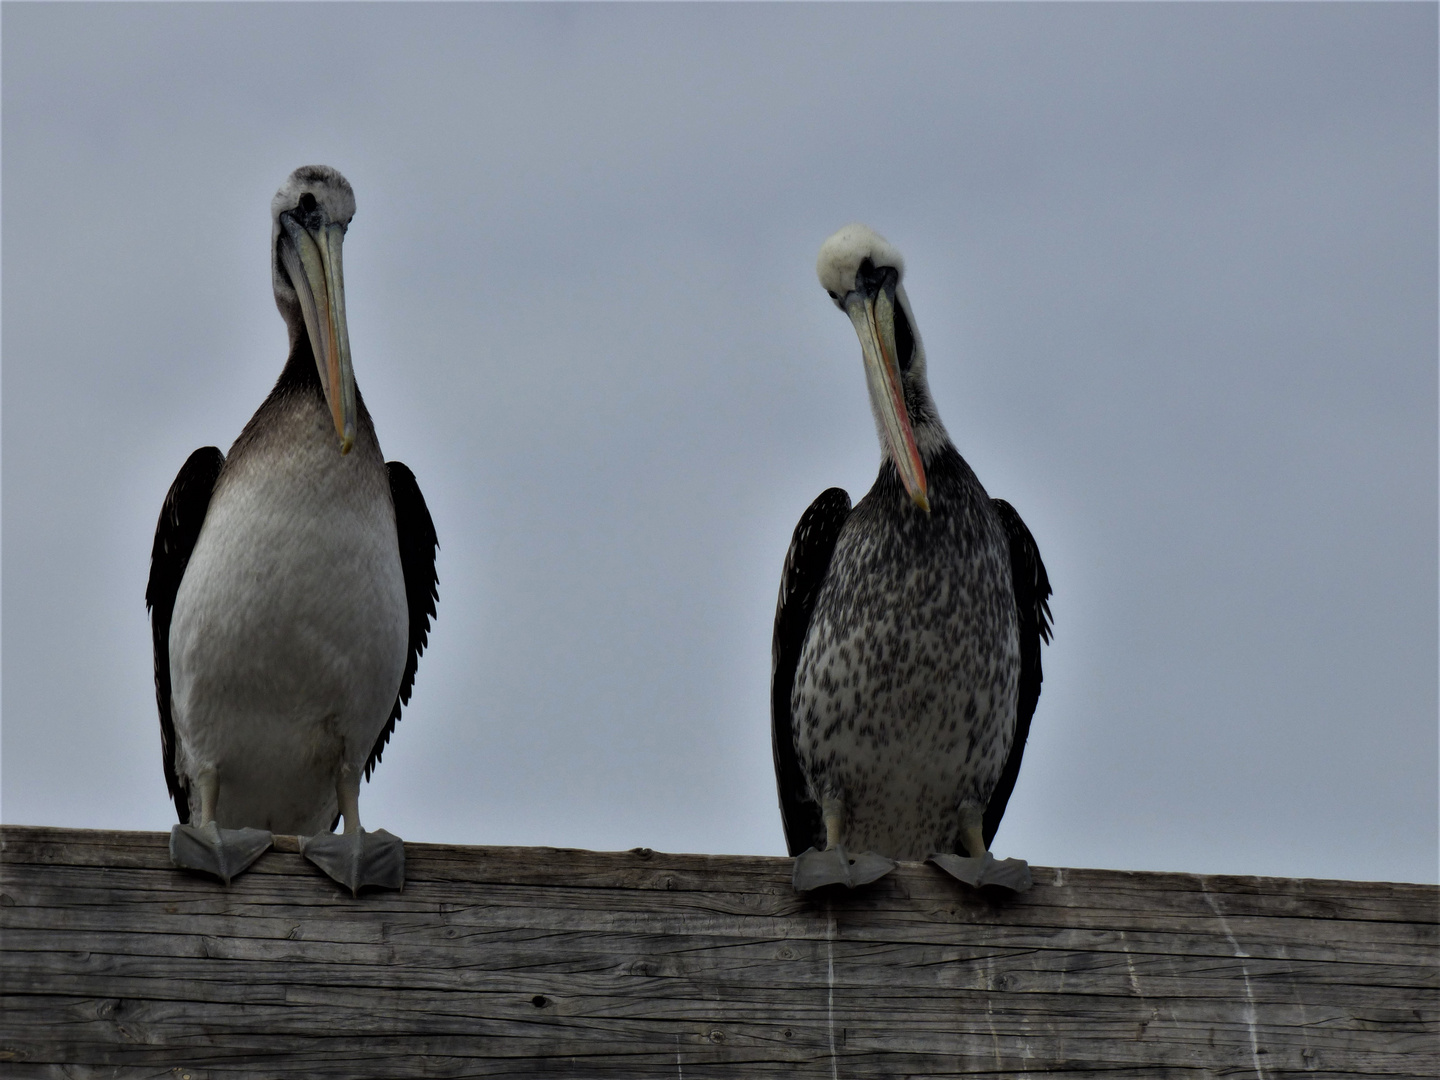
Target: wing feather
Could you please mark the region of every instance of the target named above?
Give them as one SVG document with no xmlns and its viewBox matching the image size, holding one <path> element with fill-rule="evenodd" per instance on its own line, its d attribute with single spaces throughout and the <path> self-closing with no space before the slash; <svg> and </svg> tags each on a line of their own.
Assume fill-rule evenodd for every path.
<svg viewBox="0 0 1440 1080">
<path fill-rule="evenodd" d="M 992 505 L 1008 537 L 1013 591 L 1017 608 L 1021 660 L 1016 725 L 1011 750 L 998 783 L 987 806 L 983 820 L 983 835 L 987 848 L 993 840 L 1016 782 L 1033 715 L 1037 705 L 1042 683 L 1041 643 L 1050 641 L 1052 620 L 1048 600 L 1052 593 L 1049 579 L 1033 536 L 1012 506 L 1003 499 L 992 499 Z"/>
<path fill-rule="evenodd" d="M 838 536 L 852 509 L 848 493 L 837 487 L 825 490 L 802 515 L 787 550 L 777 606 L 772 647 L 772 742 L 782 820 L 789 852 L 793 856 L 816 844 L 824 832 L 820 808 L 811 798 L 796 752 L 791 700 L 796 672 L 818 594 L 827 574 Z"/>
<path fill-rule="evenodd" d="M 431 619 L 435 616 L 438 597 L 438 579 L 435 563 L 438 540 L 432 519 L 412 471 L 401 462 L 391 461 L 387 466 L 395 516 L 397 536 L 407 599 L 409 630 L 407 658 L 398 694 L 387 722 L 370 753 L 365 766 L 365 778 L 370 777 L 411 695 L 419 659 L 427 645 Z"/>
<path fill-rule="evenodd" d="M 162 761 L 167 787 L 182 824 L 189 822 L 189 786 L 176 769 L 176 740 L 171 705 L 171 679 L 169 653 L 169 633 L 178 591 L 208 511 L 210 501 L 225 459 L 218 447 L 210 446 L 197 449 L 186 461 L 166 495 L 156 527 L 145 599 L 151 618 L 156 694 L 162 736 Z"/>
</svg>

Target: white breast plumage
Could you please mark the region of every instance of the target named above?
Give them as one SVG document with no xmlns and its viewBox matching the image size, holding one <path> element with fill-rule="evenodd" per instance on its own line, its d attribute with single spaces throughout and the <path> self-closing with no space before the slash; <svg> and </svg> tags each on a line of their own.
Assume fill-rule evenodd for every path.
<svg viewBox="0 0 1440 1080">
<path fill-rule="evenodd" d="M 207 766 L 217 769 L 220 786 L 216 818 L 223 827 L 252 827 L 302 835 L 328 829 L 337 811 L 335 776 L 341 763 L 361 768 L 396 699 L 405 660 L 408 627 L 405 590 L 383 461 L 370 439 L 342 457 L 318 401 L 311 410 L 292 408 L 276 418 L 294 436 L 296 425 L 314 429 L 313 438 L 267 438 L 229 468 L 218 486 L 177 597 L 170 637 L 173 707 L 183 773 L 194 775 Z"/>
<path fill-rule="evenodd" d="M 271 202 L 271 272 L 276 302 L 289 334 L 289 354 L 276 384 L 225 456 L 214 445 L 193 451 L 168 490 L 157 525 L 147 586 L 165 778 L 180 821 L 171 831 L 170 854 L 176 865 L 232 880 L 265 852 L 275 832 L 298 834 L 304 856 L 357 895 L 364 886 L 400 888 L 404 879 L 403 841 L 384 830 L 365 831 L 359 816 L 360 784 L 377 762 L 409 698 L 437 599 L 435 528 L 413 473 L 401 462 L 385 462 L 354 377 L 344 303 L 342 244 L 355 212 L 354 192 L 343 176 L 327 166 L 306 166 L 292 172 Z M 330 834 L 338 817 L 345 821 L 342 835 Z"/>
</svg>

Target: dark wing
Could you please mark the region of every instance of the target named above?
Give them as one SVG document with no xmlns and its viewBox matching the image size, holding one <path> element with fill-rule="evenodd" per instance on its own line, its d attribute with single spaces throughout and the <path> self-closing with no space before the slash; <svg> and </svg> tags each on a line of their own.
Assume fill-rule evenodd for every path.
<svg viewBox="0 0 1440 1080">
<path fill-rule="evenodd" d="M 189 823 L 188 783 L 175 770 L 176 741 L 171 706 L 171 681 L 169 655 L 169 634 L 177 593 L 203 524 L 214 487 L 225 461 L 220 449 L 212 446 L 196 450 L 187 460 L 171 486 L 164 501 L 155 532 L 145 603 L 151 614 L 156 694 L 161 728 L 163 767 L 168 790 L 174 800 L 180 823 Z"/>
<path fill-rule="evenodd" d="M 824 833 L 820 807 L 810 798 L 795 746 L 791 701 L 795 675 L 818 594 L 827 574 L 838 536 L 852 508 L 848 493 L 836 487 L 824 491 L 803 514 L 795 530 L 785 560 L 775 620 L 772 653 L 772 743 L 782 819 L 789 853 L 794 856 L 815 845 Z"/>
<path fill-rule="evenodd" d="M 993 499 L 992 505 L 1008 537 L 1013 590 L 1017 608 L 1021 660 L 1016 725 L 1011 751 L 983 817 L 983 836 L 988 849 L 994 837 L 1017 779 L 1032 718 L 1040 695 L 1042 679 L 1041 642 L 1049 642 L 1051 635 L 1051 615 L 1048 602 L 1051 592 L 1049 580 L 1034 538 L 1014 508 L 1005 500 Z"/>
<path fill-rule="evenodd" d="M 387 466 L 394 509 L 399 550 L 406 592 L 409 620 L 408 653 L 399 691 L 387 722 L 370 753 L 365 766 L 365 778 L 369 778 L 400 717 L 402 708 L 410 699 L 419 658 L 426 646 L 431 619 L 435 616 L 438 587 L 435 559 L 438 542 L 432 519 L 412 471 L 402 463 L 391 461 Z"/>
</svg>

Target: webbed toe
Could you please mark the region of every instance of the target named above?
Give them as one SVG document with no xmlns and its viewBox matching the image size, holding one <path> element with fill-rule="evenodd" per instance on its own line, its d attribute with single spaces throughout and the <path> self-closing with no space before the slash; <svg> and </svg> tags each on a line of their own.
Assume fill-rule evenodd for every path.
<svg viewBox="0 0 1440 1080">
<path fill-rule="evenodd" d="M 927 859 L 960 881 L 976 888 L 994 885 L 1017 893 L 1028 890 L 1033 882 L 1026 861 L 1012 858 L 997 861 L 990 852 L 978 857 L 966 857 L 951 853 L 934 853 Z"/>
<path fill-rule="evenodd" d="M 796 857 L 792 877 L 792 885 L 798 892 L 807 892 L 827 885 L 838 884 L 851 888 L 875 881 L 894 870 L 898 864 L 893 860 L 872 852 L 847 853 L 843 847 L 838 846 L 821 851 L 812 848 Z"/>
<path fill-rule="evenodd" d="M 274 843 L 270 831 L 250 828 L 222 829 L 213 821 L 204 826 L 178 824 L 172 827 L 169 843 L 170 858 L 176 866 L 213 875 L 228 885 L 232 879 L 250 867 Z"/>
<path fill-rule="evenodd" d="M 383 829 L 370 832 L 358 828 L 355 832 L 336 834 L 321 834 L 300 839 L 301 854 L 334 880 L 350 889 L 353 897 L 366 886 L 400 890 L 404 883 L 404 849 L 402 840 Z"/>
</svg>

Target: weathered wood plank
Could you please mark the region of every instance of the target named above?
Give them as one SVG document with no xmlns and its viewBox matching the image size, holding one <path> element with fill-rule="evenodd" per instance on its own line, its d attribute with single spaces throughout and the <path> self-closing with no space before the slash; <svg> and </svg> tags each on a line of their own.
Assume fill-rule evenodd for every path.
<svg viewBox="0 0 1440 1080">
<path fill-rule="evenodd" d="M 407 844 L 407 878 L 413 883 L 424 881 L 551 886 L 567 888 L 608 887 L 631 889 L 697 890 L 710 895 L 733 891 L 745 896 L 795 900 L 785 876 L 775 874 L 776 860 L 764 857 L 667 854 L 638 848 L 618 860 L 615 853 L 543 848 L 463 847 Z M 1037 883 L 1055 888 L 1033 906 L 1085 904 L 1093 897 L 1133 894 L 1130 900 L 1106 900 L 1104 907 L 1146 907 L 1147 911 L 1175 903 L 1197 914 L 1213 914 L 1212 897 L 1226 915 L 1243 914 L 1248 903 L 1264 914 L 1413 922 L 1434 921 L 1439 903 L 1433 886 L 1388 883 L 1191 875 L 1186 874 L 1035 868 Z M 9 827 L 16 834 L 7 841 L 5 862 L 117 868 L 169 869 L 163 833 Z M 913 898 L 953 904 L 955 897 L 944 875 L 934 870 L 911 882 Z M 298 850 L 294 837 L 277 837 L 276 849 L 250 872 L 294 876 L 294 865 L 276 857 Z M 309 871 L 321 884 L 328 884 L 318 871 Z"/>
<path fill-rule="evenodd" d="M 1433 886 L 1038 869 L 1034 891 L 1005 903 L 967 891 L 931 867 L 911 864 L 864 892 L 808 900 L 790 890 L 788 859 L 407 845 L 407 890 L 351 899 L 299 858 L 289 837 L 228 889 L 171 868 L 162 834 L 0 827 L 0 1057 L 6 1077 L 465 1076 L 648 1077 L 1114 1076 L 1116 1069 L 1147 1077 L 1414 1077 L 1440 1075 L 1440 893 Z"/>
</svg>

